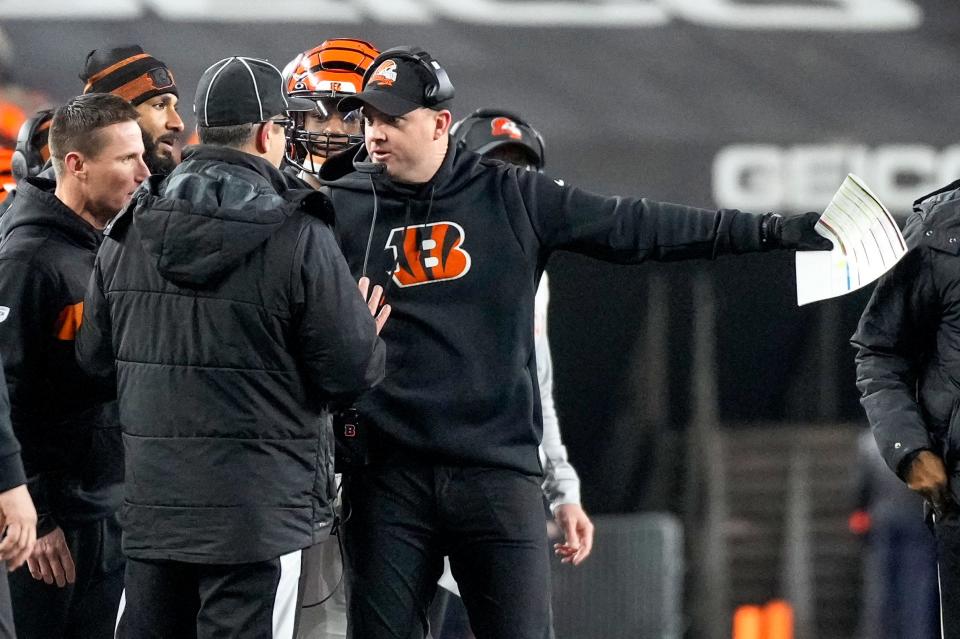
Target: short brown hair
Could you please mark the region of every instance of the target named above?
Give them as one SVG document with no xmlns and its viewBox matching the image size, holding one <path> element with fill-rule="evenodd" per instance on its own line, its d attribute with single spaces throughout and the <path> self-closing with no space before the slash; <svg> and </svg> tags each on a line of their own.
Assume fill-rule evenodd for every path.
<svg viewBox="0 0 960 639">
<path fill-rule="evenodd" d="M 197 127 L 199 139 L 202 144 L 228 147 L 238 149 L 254 138 L 254 134 L 258 124 L 254 123 L 244 123 L 244 124 L 221 126 L 214 126 L 208 127 L 200 125 Z"/>
<path fill-rule="evenodd" d="M 113 94 L 99 93 L 91 93 L 74 97 L 55 111 L 49 131 L 49 142 L 51 157 L 57 176 L 61 175 L 64 169 L 64 159 L 69 152 L 78 152 L 90 157 L 96 157 L 99 152 L 101 144 L 101 129 L 119 123 L 138 120 L 140 114 L 129 102 Z"/>
</svg>

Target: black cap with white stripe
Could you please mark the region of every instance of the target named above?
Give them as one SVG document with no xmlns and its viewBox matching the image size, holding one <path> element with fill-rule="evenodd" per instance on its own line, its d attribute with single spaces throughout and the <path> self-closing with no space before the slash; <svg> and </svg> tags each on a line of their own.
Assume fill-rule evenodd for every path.
<svg viewBox="0 0 960 639">
<path fill-rule="evenodd" d="M 312 111 L 316 105 L 309 100 L 287 96 L 280 71 L 267 61 L 253 58 L 236 56 L 220 60 L 209 67 L 202 75 L 199 81 L 194 103 L 194 110 L 199 126 L 228 126 L 259 122 L 293 111 Z"/>
</svg>

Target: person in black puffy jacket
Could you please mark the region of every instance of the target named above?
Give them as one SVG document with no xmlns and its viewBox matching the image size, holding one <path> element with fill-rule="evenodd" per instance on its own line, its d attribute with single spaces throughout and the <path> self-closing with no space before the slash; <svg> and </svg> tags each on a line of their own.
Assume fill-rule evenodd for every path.
<svg viewBox="0 0 960 639">
<path fill-rule="evenodd" d="M 120 636 L 207 636 L 224 631 L 232 637 L 290 637 L 295 621 L 301 550 L 325 539 L 333 527 L 334 471 L 330 403 L 349 401 L 378 382 L 383 375 L 385 350 L 372 317 L 334 240 L 329 201 L 319 192 L 289 188 L 279 169 L 285 143 L 285 111 L 314 106 L 283 98 L 279 70 L 264 61 L 233 56 L 211 66 L 200 79 L 195 102 L 202 145 L 190 148 L 181 163 L 167 178 L 153 178 L 107 229 L 86 297 L 77 353 L 86 370 L 101 380 L 116 380 L 126 459 L 126 483 L 121 513 L 124 551 L 128 558 Z"/>
<path fill-rule="evenodd" d="M 960 638 L 960 529 L 960 333 L 957 310 L 960 306 L 960 180 L 917 200 L 904 228 L 907 253 L 878 283 L 851 340 L 857 350 L 857 386 L 879 450 L 887 465 L 912 489 L 924 497 L 936 532 L 941 596 L 941 621 L 945 637 Z"/>
</svg>

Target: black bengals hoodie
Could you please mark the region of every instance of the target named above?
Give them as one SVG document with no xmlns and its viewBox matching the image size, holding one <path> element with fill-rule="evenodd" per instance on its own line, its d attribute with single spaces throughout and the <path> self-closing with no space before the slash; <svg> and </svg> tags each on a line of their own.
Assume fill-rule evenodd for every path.
<svg viewBox="0 0 960 639">
<path fill-rule="evenodd" d="M 489 159 L 451 144 L 440 169 L 428 183 L 415 185 L 394 182 L 387 176 L 357 172 L 352 160 L 367 160 L 366 151 L 356 146 L 325 162 L 320 173 L 335 207 L 338 239 L 355 278 L 365 273 L 384 287 L 393 310 L 381 336 L 388 345 L 385 381 L 364 396 L 357 406 L 388 444 L 407 449 L 439 463 L 505 467 L 531 474 L 541 474 L 537 449 L 542 432 L 533 335 L 534 300 L 538 281 L 550 253 L 565 249 L 614 263 L 680 260 L 759 251 L 761 216 L 730 210 L 711 211 L 639 198 L 607 197 L 555 182 L 550 177 Z"/>
</svg>

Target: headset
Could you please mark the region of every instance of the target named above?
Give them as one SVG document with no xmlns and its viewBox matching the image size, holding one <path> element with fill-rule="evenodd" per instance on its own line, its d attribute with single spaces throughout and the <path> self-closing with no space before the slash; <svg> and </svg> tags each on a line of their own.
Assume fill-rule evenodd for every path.
<svg viewBox="0 0 960 639">
<path fill-rule="evenodd" d="M 423 49 L 412 47 L 402 46 L 389 49 L 383 52 L 371 63 L 363 77 L 363 87 L 366 87 L 369 80 L 383 61 L 392 58 L 399 58 L 413 61 L 419 64 L 427 70 L 432 78 L 432 82 L 425 86 L 423 96 L 426 106 L 433 107 L 453 99 L 455 92 L 454 87 L 442 66 Z"/>
<path fill-rule="evenodd" d="M 539 162 L 537 169 L 541 171 L 545 165 L 545 142 L 539 131 L 532 126 L 518 114 L 504 109 L 488 108 L 481 108 L 454 124 L 450 132 L 457 144 L 463 148 L 467 148 L 467 138 L 473 128 L 482 122 L 493 118 L 504 117 L 512 121 L 535 139 L 538 149 L 532 149 L 537 155 Z M 504 140 L 496 144 L 519 143 L 516 141 Z M 528 146 L 525 142 L 522 146 Z M 487 149 L 480 154 L 486 153 Z"/>
<path fill-rule="evenodd" d="M 18 134 L 14 151 L 11 160 L 11 170 L 16 183 L 25 178 L 35 176 L 42 171 L 45 161 L 41 153 L 41 149 L 33 146 L 32 141 L 42 127 L 49 127 L 53 112 L 52 108 L 39 111 L 22 124 Z"/>
<path fill-rule="evenodd" d="M 359 144 L 359 147 L 353 156 L 352 163 L 355 170 L 360 173 L 368 175 L 380 175 L 386 172 L 386 165 L 381 163 L 375 163 L 368 160 L 364 161 L 359 158 L 365 150 L 364 144 Z"/>
</svg>

